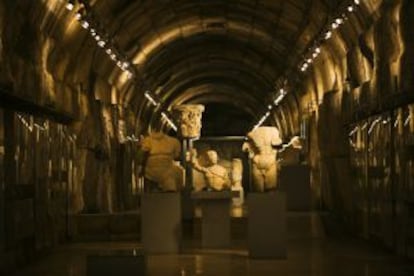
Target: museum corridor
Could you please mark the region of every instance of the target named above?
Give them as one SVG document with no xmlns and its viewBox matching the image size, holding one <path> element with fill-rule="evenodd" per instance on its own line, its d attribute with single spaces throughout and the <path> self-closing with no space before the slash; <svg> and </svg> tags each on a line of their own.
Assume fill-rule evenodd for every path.
<svg viewBox="0 0 414 276">
<path fill-rule="evenodd" d="M 393 276 L 414 275 L 414 0 L 2 0 L 0 4 L 0 275 L 69 275 L 73 276 L 138 275 L 329 275 Z"/>
</svg>

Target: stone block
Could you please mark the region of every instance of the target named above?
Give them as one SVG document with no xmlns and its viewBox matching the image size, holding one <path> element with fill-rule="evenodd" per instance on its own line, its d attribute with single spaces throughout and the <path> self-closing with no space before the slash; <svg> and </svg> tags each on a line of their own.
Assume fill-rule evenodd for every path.
<svg viewBox="0 0 414 276">
<path fill-rule="evenodd" d="M 282 192 L 275 192 L 273 193 L 250 193 L 247 198 L 248 208 L 248 244 L 249 256 L 252 258 L 275 258 L 279 259 L 287 257 L 286 209 L 286 195 Z"/>
<path fill-rule="evenodd" d="M 142 216 L 141 230 L 142 234 L 142 242 L 145 250 L 149 253 L 176 253 L 180 250 L 182 226 L 181 225 L 182 216 L 181 205 L 181 198 L 180 193 L 174 193 L 144 193 L 142 196 L 142 204 L 141 208 Z"/>
</svg>

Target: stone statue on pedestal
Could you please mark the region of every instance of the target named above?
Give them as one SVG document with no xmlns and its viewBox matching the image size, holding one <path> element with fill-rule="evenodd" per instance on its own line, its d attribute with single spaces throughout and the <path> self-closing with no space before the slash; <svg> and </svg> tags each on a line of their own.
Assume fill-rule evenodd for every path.
<svg viewBox="0 0 414 276">
<path fill-rule="evenodd" d="M 282 141 L 278 130 L 276 127 L 262 126 L 264 127 L 259 127 L 248 133 L 247 137 L 248 139 L 242 146 L 243 151 L 247 151 L 252 161 L 252 165 L 253 187 L 256 192 L 262 192 L 274 190 L 277 188 L 278 182 L 278 175 L 279 165 L 277 159 L 278 148 L 284 149 L 288 147 L 292 147 L 298 149 L 302 147 L 300 139 L 298 136 L 293 137 L 289 143 L 285 145 L 282 145 Z"/>
<path fill-rule="evenodd" d="M 195 169 L 203 173 L 206 180 L 208 190 L 216 191 L 220 191 L 225 190 L 230 188 L 230 182 L 229 175 L 227 169 L 222 166 L 218 164 L 218 157 L 217 152 L 213 150 L 207 151 L 207 155 L 209 163 L 208 166 L 203 167 L 198 163 L 196 151 L 193 152 L 192 164 Z"/>
<path fill-rule="evenodd" d="M 171 192 L 180 190 L 184 184 L 184 171 L 182 167 L 176 164 L 174 160 L 180 158 L 181 146 L 179 140 L 160 132 L 153 132 L 143 139 L 141 144 L 144 155 L 142 165 L 140 169 L 140 174 L 144 176 L 146 180 L 151 182 L 156 183 L 158 189 L 161 191 Z"/>
<path fill-rule="evenodd" d="M 258 128 L 248 133 L 247 138 L 249 139 L 242 146 L 243 151 L 247 151 L 252 161 L 252 166 L 253 186 L 255 191 L 262 192 L 276 189 L 277 185 L 278 168 L 277 159 L 276 161 L 277 153 L 276 146 L 280 146 L 282 143 L 278 129 L 275 127 L 258 127 Z"/>
</svg>

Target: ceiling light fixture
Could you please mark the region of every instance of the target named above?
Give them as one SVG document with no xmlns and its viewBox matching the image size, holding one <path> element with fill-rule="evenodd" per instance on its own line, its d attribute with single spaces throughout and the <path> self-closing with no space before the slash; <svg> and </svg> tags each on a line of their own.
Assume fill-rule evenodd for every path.
<svg viewBox="0 0 414 276">
<path fill-rule="evenodd" d="M 324 41 L 329 40 L 333 34 L 333 30 L 337 30 L 347 19 L 347 12 L 350 13 L 354 12 L 356 7 L 360 4 L 360 0 L 352 0 L 351 3 L 344 7 L 344 11 L 337 13 L 341 16 L 338 16 L 326 26 L 322 30 L 321 35 L 317 37 L 313 43 L 312 42 L 313 46 L 308 49 L 303 56 L 304 58 L 297 64 L 299 64 L 297 68 L 299 71 L 303 73 L 307 71 L 314 60 L 318 57 L 321 52 L 321 46 Z M 276 107 L 279 105 L 287 93 L 287 90 L 283 93 L 279 93 L 277 97 L 273 103 Z M 254 127 L 254 129 L 260 126 L 268 116 L 264 115 Z M 278 81 L 280 86 L 284 87 L 288 79 L 285 75 L 282 77 L 286 80 L 283 82 Z"/>
<path fill-rule="evenodd" d="M 132 63 L 121 53 L 105 31 L 102 31 L 101 26 L 95 19 L 87 1 L 79 0 L 78 1 L 80 7 L 74 15 L 74 18 L 79 22 L 82 28 L 91 30 L 89 32 L 96 42 L 98 47 L 103 48 L 106 54 L 108 54 L 109 58 L 114 61 L 115 65 L 121 69 L 126 75 L 127 79 L 131 79 L 137 76 L 131 65 Z M 177 131 L 177 128 L 173 122 L 165 112 L 162 112 L 161 115 L 174 130 Z M 160 103 L 154 100 L 154 98 L 148 90 L 144 95 L 152 104 L 156 106 L 160 105 Z M 75 7 L 75 2 L 71 0 L 65 3 L 65 8 L 71 12 Z"/>
<path fill-rule="evenodd" d="M 81 25 L 84 29 L 88 29 L 89 25 L 90 25 L 88 21 L 87 20 L 83 20 L 81 23 Z"/>
<path fill-rule="evenodd" d="M 74 7 L 74 5 L 73 1 L 68 1 L 68 3 L 66 3 L 65 8 L 70 11 L 72 11 Z"/>
</svg>

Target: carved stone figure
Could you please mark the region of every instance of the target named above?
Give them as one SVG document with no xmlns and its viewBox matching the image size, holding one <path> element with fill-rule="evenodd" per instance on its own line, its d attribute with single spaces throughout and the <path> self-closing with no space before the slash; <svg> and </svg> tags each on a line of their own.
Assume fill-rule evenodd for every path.
<svg viewBox="0 0 414 276">
<path fill-rule="evenodd" d="M 277 185 L 277 180 L 278 168 L 276 159 L 277 155 L 277 151 L 274 147 L 282 144 L 278 129 L 275 127 L 259 127 L 247 134 L 248 141 L 244 143 L 242 147 L 243 151 L 247 151 L 252 161 L 252 171 L 254 191 L 261 192 L 276 189 Z"/>
<path fill-rule="evenodd" d="M 146 179 L 156 183 L 158 187 L 161 191 L 176 191 L 180 190 L 184 183 L 183 174 L 183 168 L 175 163 L 173 159 L 178 159 L 180 155 L 181 147 L 179 140 L 160 132 L 153 132 L 142 140 L 142 150 L 145 152 L 140 174 L 145 176 Z"/>
<path fill-rule="evenodd" d="M 200 136 L 201 129 L 201 125 L 202 113 L 204 110 L 204 105 L 198 105 L 186 104 L 184 105 L 175 106 L 174 109 L 178 114 L 178 118 L 180 125 L 180 135 L 185 138 L 195 138 Z"/>
<path fill-rule="evenodd" d="M 291 147 L 298 150 L 302 149 L 302 144 L 299 136 L 294 136 L 289 143 L 282 145 L 282 141 L 278 129 L 275 127 L 260 127 L 248 133 L 247 138 L 249 139 L 242 145 L 242 150 L 248 152 L 249 156 L 252 160 L 252 166 L 253 186 L 255 191 L 258 192 L 270 191 L 276 189 L 277 185 L 279 164 L 277 160 L 278 149 L 284 150 L 285 149 Z"/>
<path fill-rule="evenodd" d="M 194 150 L 192 163 L 195 169 L 203 173 L 206 180 L 207 185 L 207 189 L 210 189 L 214 191 L 221 191 L 225 189 L 230 189 L 230 182 L 229 175 L 227 169 L 222 166 L 218 164 L 218 157 L 217 152 L 213 150 L 209 150 L 207 153 L 209 164 L 208 166 L 204 167 L 199 164 L 196 158 L 197 154 Z"/>
<path fill-rule="evenodd" d="M 242 179 L 243 167 L 242 160 L 235 157 L 232 161 L 231 180 L 231 190 L 239 193 L 239 196 L 235 197 L 232 198 L 233 205 L 236 206 L 240 206 L 243 204 L 244 200 L 244 191 L 242 185 Z"/>
</svg>

